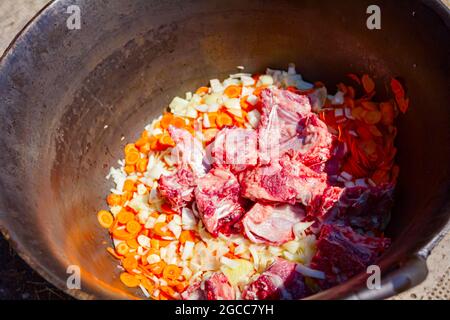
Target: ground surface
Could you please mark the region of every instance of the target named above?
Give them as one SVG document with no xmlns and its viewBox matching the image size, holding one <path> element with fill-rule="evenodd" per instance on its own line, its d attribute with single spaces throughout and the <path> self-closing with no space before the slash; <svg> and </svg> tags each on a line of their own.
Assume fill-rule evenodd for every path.
<svg viewBox="0 0 450 320">
<path fill-rule="evenodd" d="M 68 299 L 69 297 L 51 285 L 25 264 L 9 246 L 9 245 L 0 235 L 0 299 Z M 450 300 L 450 233 L 444 239 L 435 249 L 428 260 L 428 265 L 430 273 L 427 279 L 421 285 L 392 298 L 395 299 L 441 299 Z M 49 0 L 0 0 L 0 54 L 4 51 L 17 32 L 19 32 L 30 18 L 34 16 L 38 10 L 46 4 Z M 450 0 L 445 0 L 446 4 L 450 6 Z"/>
</svg>

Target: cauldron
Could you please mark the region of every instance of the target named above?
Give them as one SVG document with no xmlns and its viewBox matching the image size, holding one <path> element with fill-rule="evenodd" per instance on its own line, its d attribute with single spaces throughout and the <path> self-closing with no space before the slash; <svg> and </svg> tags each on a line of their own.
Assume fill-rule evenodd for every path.
<svg viewBox="0 0 450 320">
<path fill-rule="evenodd" d="M 292 61 L 306 80 L 323 80 L 331 89 L 349 72 L 372 74 L 377 82 L 379 98 L 385 98 L 388 80 L 399 75 L 406 85 L 411 102 L 409 112 L 398 119 L 397 160 L 401 168 L 392 219 L 386 233 L 394 242 L 379 262 L 382 273 L 382 289 L 369 291 L 366 287 L 367 274 L 361 274 L 338 286 L 311 297 L 321 299 L 356 298 L 384 298 L 413 286 L 423 280 L 427 273 L 425 260 L 430 251 L 447 229 L 450 213 L 450 122 L 449 93 L 450 12 L 440 1 L 377 1 L 381 20 L 381 29 L 368 29 L 367 20 L 372 13 L 367 9 L 373 1 L 257 0 L 204 1 L 184 0 L 111 0 L 107 1 L 61 0 L 49 3 L 20 33 L 3 56 L 0 65 L 0 223 L 2 231 L 26 262 L 52 283 L 77 298 L 117 299 L 139 297 L 139 292 L 127 289 L 118 281 L 117 261 L 104 251 L 110 243 L 109 235 L 96 222 L 96 211 L 105 207 L 105 197 L 112 185 L 104 179 L 110 167 L 116 165 L 126 140 L 136 140 L 140 130 L 165 108 L 173 96 L 192 90 L 213 78 L 223 78 L 236 71 L 236 66 L 243 65 L 246 72 L 263 72 L 266 67 L 284 68 Z M 66 287 L 68 266 L 79 266 L 81 273 L 81 290 Z M 73 27 L 72 18 L 71 4 L 80 8 L 80 28 Z"/>
</svg>

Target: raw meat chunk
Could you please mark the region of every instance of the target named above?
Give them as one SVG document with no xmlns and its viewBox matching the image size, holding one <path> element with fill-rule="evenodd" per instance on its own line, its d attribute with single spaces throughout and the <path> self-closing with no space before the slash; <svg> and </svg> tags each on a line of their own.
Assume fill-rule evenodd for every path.
<svg viewBox="0 0 450 320">
<path fill-rule="evenodd" d="M 214 236 L 218 235 L 219 231 L 225 233 L 229 232 L 229 228 L 241 217 L 244 211 L 241 205 L 240 194 L 240 186 L 237 179 L 228 169 L 222 168 L 213 168 L 209 173 L 197 180 L 197 186 L 194 192 L 198 211 L 207 231 Z"/>
<path fill-rule="evenodd" d="M 210 278 L 206 280 L 204 284 L 206 296 L 207 300 L 235 300 L 235 292 L 233 288 L 229 282 L 226 276 L 222 273 L 214 273 Z"/>
<path fill-rule="evenodd" d="M 253 169 L 247 170 L 241 177 L 242 196 L 255 201 L 259 200 L 273 202 L 280 202 L 294 204 L 298 202 L 308 205 L 316 196 L 320 196 L 327 185 L 325 174 L 318 173 L 310 169 L 298 161 L 296 161 L 285 155 L 282 159 L 267 166 L 259 166 Z"/>
<path fill-rule="evenodd" d="M 296 271 L 296 264 L 283 259 L 277 258 L 273 264 L 254 281 L 248 285 L 243 292 L 243 298 L 247 300 L 284 299 L 300 299 L 306 297 L 311 293 L 309 289 L 305 284 L 303 275 Z"/>
<path fill-rule="evenodd" d="M 233 288 L 229 282 L 226 276 L 222 273 L 213 273 L 211 277 L 206 280 L 202 283 L 201 281 L 196 282 L 188 287 L 181 295 L 183 300 L 235 300 L 235 292 Z"/>
<path fill-rule="evenodd" d="M 307 209 L 307 214 L 316 218 L 322 221 L 336 217 L 339 212 L 339 200 L 342 194 L 344 189 L 340 187 L 336 186 L 327 186 L 322 194 L 322 195 L 315 197 Z"/>
<path fill-rule="evenodd" d="M 258 160 L 258 150 L 257 143 L 258 139 L 256 131 L 251 129 L 235 128 L 224 128 L 217 134 L 213 144 L 211 153 L 215 164 L 229 166 L 233 172 L 237 172 L 245 170 L 247 167 L 256 165 Z"/>
<path fill-rule="evenodd" d="M 382 238 L 366 236 L 356 233 L 351 227 L 332 224 L 327 224 L 322 227 L 320 235 L 317 242 L 317 251 L 311 262 L 311 268 L 323 271 L 326 275 L 326 281 L 320 284 L 323 287 L 328 287 L 345 281 L 351 277 L 364 270 L 369 265 L 375 262 L 378 257 L 386 250 L 390 243 L 389 238 Z"/>
<path fill-rule="evenodd" d="M 198 139 L 194 138 L 189 131 L 172 126 L 169 126 L 168 130 L 171 137 L 176 144 L 172 151 L 172 157 L 179 166 L 188 165 L 192 170 L 195 176 L 203 176 L 207 172 L 208 168 L 207 162 L 205 158 L 205 151 L 201 143 Z"/>
<path fill-rule="evenodd" d="M 260 162 L 264 164 L 270 163 L 272 159 L 277 159 L 285 151 L 292 149 L 297 149 L 301 142 L 297 137 L 297 130 L 299 121 L 311 112 L 311 108 L 307 96 L 298 95 L 287 90 L 274 89 L 264 89 L 261 93 L 262 114 L 258 129 L 259 138 Z"/>
<path fill-rule="evenodd" d="M 245 215 L 242 221 L 246 235 L 252 242 L 259 243 L 265 243 L 273 245 L 280 245 L 286 242 L 294 239 L 293 227 L 296 223 L 301 222 L 304 217 L 304 211 L 300 206 L 284 205 L 273 206 L 256 203 Z"/>
<path fill-rule="evenodd" d="M 193 200 L 194 194 L 195 181 L 194 176 L 190 168 L 186 166 L 182 166 L 184 167 L 179 168 L 175 173 L 169 176 L 161 176 L 158 182 L 158 185 L 161 196 L 165 198 L 171 205 L 174 210 L 179 210 L 188 204 Z"/>
</svg>

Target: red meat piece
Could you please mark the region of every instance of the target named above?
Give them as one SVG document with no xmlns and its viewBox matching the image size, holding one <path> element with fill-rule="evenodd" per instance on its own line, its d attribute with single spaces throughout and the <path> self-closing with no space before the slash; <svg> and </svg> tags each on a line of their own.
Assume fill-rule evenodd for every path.
<svg viewBox="0 0 450 320">
<path fill-rule="evenodd" d="M 222 273 L 213 273 L 211 277 L 204 281 L 205 282 L 198 281 L 188 287 L 181 295 L 183 300 L 235 300 L 235 292 L 233 288 L 229 282 L 226 276 Z"/>
<path fill-rule="evenodd" d="M 336 186 L 327 186 L 321 195 L 314 198 L 307 210 L 307 215 L 319 219 L 319 221 L 325 221 L 323 220 L 331 219 L 337 216 L 339 212 L 339 200 L 342 194 L 344 189 L 340 187 Z"/>
<path fill-rule="evenodd" d="M 159 180 L 158 185 L 161 196 L 165 198 L 171 205 L 175 210 L 179 210 L 188 204 L 193 200 L 195 183 L 194 175 L 189 167 L 184 166 L 179 169 L 173 174 L 169 176 L 161 176 Z"/>
<path fill-rule="evenodd" d="M 210 278 L 206 280 L 204 284 L 206 296 L 207 300 L 235 300 L 235 292 L 233 288 L 229 282 L 226 276 L 222 273 L 214 273 Z"/>
<path fill-rule="evenodd" d="M 247 300 L 255 300 L 296 299 L 300 299 L 312 294 L 304 281 L 305 280 L 302 274 L 296 271 L 296 264 L 283 259 L 277 258 L 273 264 L 254 281 L 245 288 L 243 292 L 243 298 Z"/>
<path fill-rule="evenodd" d="M 228 233 L 230 228 L 242 215 L 244 211 L 241 205 L 240 194 L 240 186 L 236 177 L 226 168 L 213 168 L 209 173 L 197 180 L 197 186 L 194 192 L 197 206 L 199 214 L 206 228 L 213 236 L 217 236 L 219 232 Z"/>
<path fill-rule="evenodd" d="M 351 227 L 332 224 L 327 224 L 322 227 L 320 235 L 317 242 L 317 251 L 311 262 L 311 268 L 323 271 L 326 275 L 326 280 L 319 284 L 325 288 L 343 282 L 362 271 L 369 265 L 374 263 L 390 244 L 390 239 L 386 238 L 372 237 L 359 234 L 354 231 Z"/>
<path fill-rule="evenodd" d="M 246 213 L 242 221 L 245 233 L 252 242 L 259 243 L 265 243 L 273 245 L 280 245 L 286 242 L 294 239 L 293 227 L 296 223 L 301 222 L 304 217 L 304 211 L 300 206 L 284 205 L 273 206 L 256 203 L 249 212 Z"/>
<path fill-rule="evenodd" d="M 300 141 L 297 138 L 297 130 L 299 121 L 311 112 L 311 108 L 309 100 L 306 96 L 298 95 L 290 91 L 275 88 L 271 89 L 266 89 L 261 92 L 261 102 L 262 110 L 261 119 L 258 127 L 260 156 L 261 163 L 268 164 L 272 160 L 277 158 L 285 151 L 291 149 L 297 149 Z"/>
<path fill-rule="evenodd" d="M 326 174 L 317 173 L 304 165 L 300 162 L 293 159 L 288 156 L 284 156 L 278 161 L 274 162 L 268 166 L 259 166 L 253 169 L 247 170 L 241 177 L 242 195 L 254 201 L 259 201 L 280 202 L 294 204 L 298 202 L 308 205 L 315 197 L 320 196 L 325 188 L 327 187 Z"/>
<path fill-rule="evenodd" d="M 258 149 L 257 145 L 258 139 L 257 132 L 251 129 L 235 128 L 225 128 L 218 132 L 212 145 L 211 154 L 216 165 L 225 165 L 229 166 L 233 172 L 237 172 L 245 170 L 247 167 L 256 165 L 258 160 Z"/>
</svg>

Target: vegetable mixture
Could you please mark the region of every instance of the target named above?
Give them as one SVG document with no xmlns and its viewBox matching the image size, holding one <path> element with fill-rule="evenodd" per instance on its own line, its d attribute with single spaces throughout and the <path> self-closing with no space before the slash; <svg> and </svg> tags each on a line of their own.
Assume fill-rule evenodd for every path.
<svg viewBox="0 0 450 320">
<path fill-rule="evenodd" d="M 106 250 L 120 262 L 120 279 L 127 288 L 139 288 L 147 298 L 164 300 L 173 299 L 299 299 L 336 285 L 355 275 L 377 260 L 391 242 L 382 234 L 388 222 L 394 188 L 400 169 L 394 162 L 396 129 L 394 120 L 398 114 L 407 112 L 409 101 L 400 80 L 392 79 L 390 85 L 393 98 L 380 102 L 375 100 L 375 82 L 367 75 L 348 74 L 346 84 L 338 83 L 336 94 L 330 95 L 324 84 L 306 82 L 291 63 L 287 71 L 267 69 L 265 74 L 248 74 L 242 71 L 222 81 L 213 78 L 208 85 L 173 99 L 166 112 L 147 126 L 138 139 L 124 147 L 124 157 L 107 177 L 114 180 L 115 186 L 107 197 L 108 210 L 99 211 L 97 217 L 101 226 L 109 230 L 114 245 Z"/>
</svg>

